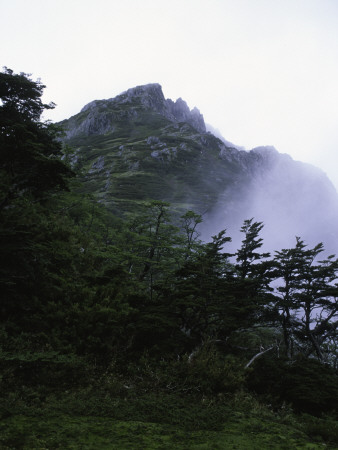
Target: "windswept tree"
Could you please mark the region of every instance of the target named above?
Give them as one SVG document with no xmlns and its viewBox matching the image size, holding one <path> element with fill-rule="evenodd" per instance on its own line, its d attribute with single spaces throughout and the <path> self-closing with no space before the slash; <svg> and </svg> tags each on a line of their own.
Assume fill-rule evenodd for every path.
<svg viewBox="0 0 338 450">
<path fill-rule="evenodd" d="M 235 261 L 233 266 L 231 290 L 235 299 L 239 313 L 237 323 L 239 327 L 229 343 L 240 352 L 246 353 L 245 357 L 250 359 L 248 365 L 266 352 L 275 348 L 276 334 L 274 329 L 276 312 L 273 290 L 270 285 L 274 278 L 273 263 L 270 257 L 270 253 L 262 251 L 263 240 L 259 235 L 264 226 L 262 222 L 256 222 L 252 218 L 244 221 L 240 231 L 243 236 L 241 245 L 235 254 Z"/>
<path fill-rule="evenodd" d="M 338 293 L 337 279 L 338 275 L 338 261 L 333 254 L 322 260 L 317 259 L 324 249 L 321 243 L 312 248 L 308 248 L 302 239 L 298 238 L 295 247 L 290 249 L 284 249 L 276 253 L 275 261 L 280 283 L 277 289 L 279 296 L 278 304 L 286 354 L 291 358 L 297 353 L 301 353 L 306 356 L 315 356 L 322 361 L 330 359 L 330 351 L 337 339 L 338 311 L 337 297 Z"/>
<path fill-rule="evenodd" d="M 260 251 L 264 240 L 260 237 L 260 233 L 264 226 L 262 222 L 254 222 L 252 218 L 244 221 L 241 231 L 244 236 L 240 247 L 236 253 L 236 262 L 234 266 L 234 274 L 235 280 L 234 289 L 236 289 L 238 299 L 252 307 L 256 312 L 256 318 L 260 321 L 261 314 L 266 315 L 270 310 L 274 300 L 270 284 L 274 277 L 273 264 L 270 258 L 270 253 Z"/>
<path fill-rule="evenodd" d="M 197 228 L 200 223 L 202 223 L 202 216 L 190 210 L 185 213 L 185 214 L 181 216 L 181 226 L 185 240 L 185 258 L 188 258 L 192 251 L 196 250 L 199 244 L 201 243 L 199 239 L 200 234 Z"/>
</svg>

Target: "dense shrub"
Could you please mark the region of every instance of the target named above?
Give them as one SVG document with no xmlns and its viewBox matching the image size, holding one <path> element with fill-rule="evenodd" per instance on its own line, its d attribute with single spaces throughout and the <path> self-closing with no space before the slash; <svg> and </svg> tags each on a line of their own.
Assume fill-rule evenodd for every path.
<svg viewBox="0 0 338 450">
<path fill-rule="evenodd" d="M 302 358 L 295 361 L 287 361 L 280 359 L 275 359 L 264 358 L 256 361 L 248 378 L 248 385 L 251 390 L 261 395 L 267 400 L 277 404 L 285 402 L 290 403 L 295 410 L 299 412 L 306 412 L 315 415 L 319 415 L 323 413 L 333 413 L 337 410 L 338 400 L 338 376 L 334 369 L 315 360 Z"/>
</svg>

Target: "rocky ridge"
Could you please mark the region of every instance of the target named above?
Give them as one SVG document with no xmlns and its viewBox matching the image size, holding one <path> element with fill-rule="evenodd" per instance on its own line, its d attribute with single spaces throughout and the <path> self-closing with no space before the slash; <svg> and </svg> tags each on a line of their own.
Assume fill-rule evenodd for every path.
<svg viewBox="0 0 338 450">
<path fill-rule="evenodd" d="M 136 119 L 142 110 L 151 110 L 167 119 L 171 122 L 177 124 L 181 122 L 188 123 L 200 133 L 206 133 L 206 128 L 203 117 L 196 107 L 190 110 L 186 102 L 180 98 L 174 102 L 170 99 L 165 99 L 160 84 L 146 84 L 148 85 L 134 87 L 113 98 L 106 100 L 95 100 L 84 106 L 80 112 L 86 117 L 79 123 L 70 119 L 70 127 L 66 128 L 66 133 L 67 139 L 80 135 L 84 135 L 103 134 L 114 131 L 114 121 L 120 121 L 122 110 L 124 110 L 124 117 L 128 119 Z"/>
<path fill-rule="evenodd" d="M 288 155 L 280 154 L 274 147 L 258 147 L 249 151 L 240 150 L 227 141 L 223 141 L 206 130 L 203 117 L 196 108 L 191 110 L 181 98 L 175 101 L 165 99 L 160 84 L 150 84 L 129 89 L 114 98 L 106 100 L 96 100 L 88 104 L 76 115 L 62 122 L 66 135 L 65 141 L 74 149 L 73 166 L 82 169 L 85 192 L 93 193 L 98 200 L 118 214 L 137 210 L 145 199 L 156 199 L 169 202 L 178 216 L 188 208 L 204 215 L 203 237 L 207 238 L 224 228 L 239 229 L 243 220 L 252 217 L 265 222 L 277 237 L 283 227 L 293 239 L 296 234 L 316 244 L 319 239 L 329 242 L 330 247 L 338 247 L 338 196 L 332 184 L 321 170 L 294 160 Z M 290 241 L 284 244 L 282 239 L 280 245 L 293 245 Z"/>
</svg>

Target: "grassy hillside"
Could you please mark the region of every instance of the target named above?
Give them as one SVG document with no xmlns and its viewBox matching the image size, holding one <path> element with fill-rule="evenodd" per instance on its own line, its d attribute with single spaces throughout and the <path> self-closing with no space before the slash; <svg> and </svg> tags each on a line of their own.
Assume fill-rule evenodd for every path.
<svg viewBox="0 0 338 450">
<path fill-rule="evenodd" d="M 155 397 L 150 394 L 136 398 L 94 398 L 88 391 L 81 393 L 60 395 L 42 408 L 37 407 L 23 408 L 21 413 L 2 418 L 0 425 L 0 445 L 2 449 L 52 449 L 56 448 L 73 449 L 240 449 L 260 449 L 337 449 L 338 426 L 337 422 L 306 416 L 296 417 L 287 409 L 274 413 L 264 406 L 259 404 L 247 394 L 239 394 L 226 400 L 186 398 L 180 400 L 174 396 Z"/>
</svg>

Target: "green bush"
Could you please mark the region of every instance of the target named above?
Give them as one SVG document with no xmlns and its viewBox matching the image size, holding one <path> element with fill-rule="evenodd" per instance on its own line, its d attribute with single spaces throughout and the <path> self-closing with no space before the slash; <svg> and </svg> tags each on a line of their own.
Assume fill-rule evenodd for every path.
<svg viewBox="0 0 338 450">
<path fill-rule="evenodd" d="M 245 372 L 242 363 L 233 356 L 229 355 L 224 356 L 220 354 L 214 346 L 206 344 L 193 358 L 184 360 L 182 365 L 183 373 L 189 383 L 199 391 L 206 394 L 219 393 L 232 393 L 239 389 L 243 386 L 245 379 Z"/>
<path fill-rule="evenodd" d="M 280 359 L 270 359 L 267 357 L 255 362 L 249 374 L 248 381 L 248 385 L 249 389 L 261 395 L 265 401 L 271 402 L 277 406 L 285 402 L 291 404 L 296 412 L 303 412 L 318 416 L 324 413 L 336 414 L 337 410 L 338 400 L 338 376 L 334 369 L 315 360 L 302 358 L 295 361 L 288 361 Z"/>
<path fill-rule="evenodd" d="M 148 355 L 144 355 L 137 364 L 129 364 L 127 375 L 131 384 L 137 385 L 138 389 L 144 392 L 166 392 L 190 394 L 205 394 L 205 395 L 234 392 L 241 388 L 244 384 L 246 374 L 242 362 L 231 355 L 223 356 L 213 345 L 205 344 L 194 356 L 185 355 L 174 360 L 164 360 L 152 359 Z"/>
<path fill-rule="evenodd" d="M 303 415 L 302 418 L 303 429 L 306 434 L 310 437 L 318 441 L 323 440 L 326 442 L 334 443 L 338 443 L 338 422 L 333 420 L 329 417 L 323 418 L 319 418 L 308 415 Z"/>
</svg>

